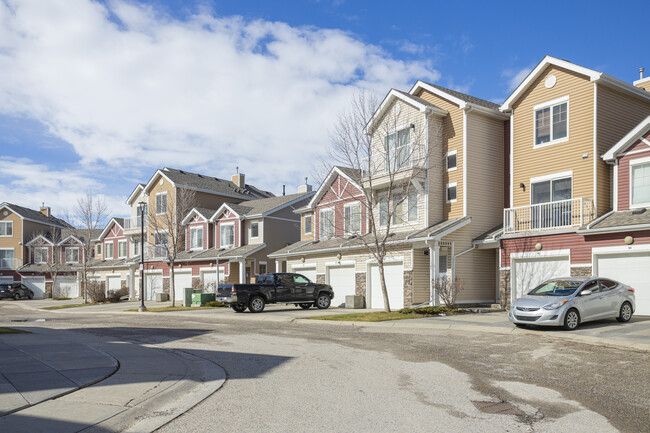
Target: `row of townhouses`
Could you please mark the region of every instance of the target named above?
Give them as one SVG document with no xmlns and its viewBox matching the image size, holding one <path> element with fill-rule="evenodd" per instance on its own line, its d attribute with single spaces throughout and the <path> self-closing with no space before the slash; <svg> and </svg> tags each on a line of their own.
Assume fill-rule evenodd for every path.
<svg viewBox="0 0 650 433">
<path fill-rule="evenodd" d="M 167 168 L 158 170 L 147 184 L 138 185 L 126 202 L 131 208 L 131 219 L 114 218 L 96 238 L 91 274 L 109 290 L 127 287 L 136 298 L 139 279 L 141 212 L 164 213 L 181 190 L 195 190 L 197 206 L 183 216 L 186 244 L 174 264 L 175 287 L 210 287 L 219 282 L 245 282 L 266 271 L 299 272 L 312 280 L 332 284 L 336 296 L 332 305 L 343 305 L 346 295 L 363 295 L 369 308 L 383 308 L 378 265 L 363 243 L 371 228 L 367 212 L 375 212 L 377 224 L 392 226 L 384 271 L 391 308 L 441 302 L 433 284 L 440 275 L 463 279 L 463 288 L 456 301 L 466 304 L 499 303 L 505 306 L 536 284 L 551 277 L 592 275 L 605 276 L 631 284 L 636 290 L 638 314 L 650 314 L 650 170 L 650 77 L 630 82 L 547 55 L 501 105 L 418 80 L 408 92 L 390 90 L 365 130 L 373 138 L 372 158 L 380 160 L 388 154 L 403 155 L 398 172 L 389 178 L 380 172 L 335 166 L 316 191 L 304 184 L 297 194 L 277 196 L 246 184 L 241 174 L 229 181 Z M 52 217 L 46 207 L 39 212 L 4 203 L 0 219 L 0 258 L 3 264 L 0 279 L 21 279 L 46 291 L 47 273 L 42 264 L 46 251 L 41 244 L 58 244 L 61 260 L 79 261 L 67 224 Z M 158 251 L 169 235 L 146 226 L 145 273 L 148 300 L 170 287 L 170 265 Z M 73 265 L 55 285 L 75 290 Z M 364 193 L 370 190 L 378 205 L 364 207 Z M 390 225 L 384 215 L 387 208 L 392 210 Z M 409 184 L 396 193 L 401 178 Z M 38 231 L 48 234 L 38 239 L 32 235 Z"/>
</svg>

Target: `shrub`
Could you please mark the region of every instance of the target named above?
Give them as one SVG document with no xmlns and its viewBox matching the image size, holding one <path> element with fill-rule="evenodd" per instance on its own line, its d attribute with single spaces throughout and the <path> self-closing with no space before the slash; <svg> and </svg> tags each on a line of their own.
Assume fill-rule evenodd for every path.
<svg viewBox="0 0 650 433">
<path fill-rule="evenodd" d="M 99 281 L 88 281 L 86 289 L 87 291 L 88 299 L 92 302 L 96 303 L 97 302 L 105 302 L 106 298 L 105 290 L 104 289 Z"/>
<path fill-rule="evenodd" d="M 123 296 L 128 296 L 129 292 L 128 288 L 127 287 L 123 287 L 118 290 L 110 290 L 108 294 L 107 300 L 110 302 L 119 302 Z"/>
<path fill-rule="evenodd" d="M 219 301 L 215 301 L 217 300 L 213 301 L 209 301 L 204 304 L 205 307 L 219 307 L 219 308 L 223 307 L 227 307 L 227 305 Z"/>
<path fill-rule="evenodd" d="M 400 309 L 398 313 L 407 314 L 433 315 L 442 314 L 440 313 L 450 314 L 459 313 L 463 311 L 459 309 L 454 309 L 442 306 L 429 306 L 431 307 L 409 308 Z"/>
</svg>

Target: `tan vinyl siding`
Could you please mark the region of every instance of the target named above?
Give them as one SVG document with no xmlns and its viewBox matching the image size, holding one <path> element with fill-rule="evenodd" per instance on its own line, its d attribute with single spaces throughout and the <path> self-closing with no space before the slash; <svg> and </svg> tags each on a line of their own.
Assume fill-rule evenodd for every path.
<svg viewBox="0 0 650 433">
<path fill-rule="evenodd" d="M 428 252 L 428 248 L 426 249 L 417 249 L 413 250 L 413 303 L 417 305 L 429 301 L 430 295 L 430 256 L 423 253 L 426 251 Z"/>
<path fill-rule="evenodd" d="M 442 151 L 441 160 L 434 164 L 437 161 L 431 161 L 432 168 L 437 166 L 443 172 L 442 180 L 443 196 L 441 202 L 430 202 L 430 213 L 432 206 L 442 206 L 443 212 L 442 219 L 449 219 L 463 216 L 463 193 L 464 189 L 463 180 L 463 112 L 457 105 L 423 89 L 417 96 L 450 113 L 443 120 Z M 457 150 L 457 170 L 452 172 L 446 172 L 445 160 L 447 152 Z M 446 184 L 457 182 L 457 202 L 449 204 L 446 203 Z M 438 221 L 431 221 L 432 225 Z"/>
<path fill-rule="evenodd" d="M 468 214 L 472 219 L 472 230 L 481 234 L 501 223 L 503 216 L 503 182 L 504 170 L 503 157 L 504 121 L 476 113 L 471 111 L 467 116 L 467 143 L 468 149 L 467 172 L 467 184 Z"/>
<path fill-rule="evenodd" d="M 649 92 L 650 92 L 650 79 L 649 81 L 646 77 L 646 80 L 642 82 L 635 85 L 635 86 L 643 89 Z"/>
<path fill-rule="evenodd" d="M 313 211 L 309 213 L 301 214 L 301 240 L 313 240 L 314 238 L 314 218 Z M 305 233 L 305 227 L 306 229 L 305 221 L 305 217 L 310 215 L 311 219 L 311 230 L 309 233 Z"/>
<path fill-rule="evenodd" d="M 0 213 L 0 221 L 12 221 L 12 237 L 0 237 L 0 248 L 14 249 L 14 259 L 23 260 L 24 254 L 23 248 L 21 248 L 20 241 L 24 244 L 29 241 L 27 238 L 23 239 L 22 236 L 22 220 L 19 216 L 12 212 L 7 210 L 8 214 L 7 216 L 1 214 L 5 212 Z"/>
<path fill-rule="evenodd" d="M 593 155 L 593 124 L 594 86 L 587 77 L 553 66 L 546 69 L 519 98 L 514 105 L 513 142 L 513 207 L 530 205 L 530 178 L 573 170 L 573 198 L 585 197 L 593 199 L 593 158 L 598 156 Z M 568 140 L 534 149 L 534 106 L 565 96 L 569 96 L 568 111 Z M 557 77 L 557 83 L 550 89 L 545 87 L 544 81 L 551 73 Z M 585 159 L 581 158 L 584 153 L 588 153 L 589 157 Z M 520 182 L 526 186 L 525 190 L 520 188 Z"/>
<path fill-rule="evenodd" d="M 266 219 L 262 223 L 262 219 L 244 220 L 244 241 L 241 245 L 256 244 L 262 244 L 264 239 L 266 225 L 272 220 Z M 258 223 L 258 236 L 254 238 L 251 235 L 251 226 L 254 222 Z"/>
<path fill-rule="evenodd" d="M 622 93 L 603 85 L 597 85 L 597 137 L 598 155 L 604 154 L 624 136 L 650 114 L 650 101 L 634 96 Z M 598 178 L 597 188 L 598 200 L 598 214 L 600 215 L 613 208 L 610 178 L 612 172 L 611 167 L 599 157 L 597 170 Z"/>
<path fill-rule="evenodd" d="M 158 175 L 152 187 L 149 192 L 149 197 L 148 210 L 150 218 L 156 215 L 156 194 L 158 193 L 167 192 L 167 209 L 169 212 L 175 201 L 175 188 L 170 181 L 160 175 Z M 150 245 L 154 246 L 154 229 L 150 226 L 149 241 Z M 160 183 L 162 178 L 162 186 Z"/>
<path fill-rule="evenodd" d="M 446 161 L 443 155 L 443 129 L 444 119 L 438 116 L 429 116 L 428 122 L 429 132 L 429 165 L 427 191 L 428 220 L 425 225 L 429 226 L 435 224 L 443 220 L 443 214 L 445 199 L 445 185 L 443 177 L 445 173 L 445 165 Z"/>
</svg>

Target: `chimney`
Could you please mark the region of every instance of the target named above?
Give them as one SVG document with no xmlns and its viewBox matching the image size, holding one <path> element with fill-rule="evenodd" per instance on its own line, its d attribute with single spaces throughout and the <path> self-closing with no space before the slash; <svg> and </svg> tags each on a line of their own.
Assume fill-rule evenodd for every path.
<svg viewBox="0 0 650 433">
<path fill-rule="evenodd" d="M 641 67 L 642 68 L 639 68 L 640 79 L 638 80 L 633 82 L 633 85 L 644 90 L 649 91 L 650 91 L 650 77 L 645 77 L 644 79 L 644 74 L 645 68 Z"/>
<path fill-rule="evenodd" d="M 298 192 L 301 193 L 307 192 L 311 192 L 313 188 L 311 184 L 310 186 L 308 183 L 308 179 L 309 178 L 305 177 L 305 184 L 298 187 Z"/>
<path fill-rule="evenodd" d="M 243 188 L 245 185 L 245 174 L 241 173 L 237 173 L 237 174 L 232 176 L 232 182 L 236 184 L 238 187 Z"/>
<path fill-rule="evenodd" d="M 40 208 L 40 212 L 47 217 L 49 217 L 51 213 L 51 208 L 49 207 L 45 207 L 43 202 L 42 205 Z"/>
</svg>

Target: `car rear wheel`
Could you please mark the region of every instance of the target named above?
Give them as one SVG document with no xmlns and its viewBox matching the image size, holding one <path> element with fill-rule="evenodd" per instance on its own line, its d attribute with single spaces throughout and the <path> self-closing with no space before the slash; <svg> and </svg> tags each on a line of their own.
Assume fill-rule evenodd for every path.
<svg viewBox="0 0 650 433">
<path fill-rule="evenodd" d="M 297 304 L 301 307 L 299 308 L 305 309 L 305 310 L 310 308 L 313 305 L 310 303 L 299 303 L 301 304 Z"/>
<path fill-rule="evenodd" d="M 632 312 L 632 308 L 630 303 L 628 302 L 624 302 L 621 307 L 619 313 L 619 315 L 616 319 L 620 322 L 628 322 L 631 318 L 633 313 Z"/>
<path fill-rule="evenodd" d="M 245 311 L 247 307 L 245 304 L 232 304 L 231 307 L 235 312 L 241 313 Z"/>
<path fill-rule="evenodd" d="M 29 299 L 33 299 L 34 297 L 34 293 L 31 291 L 30 290 L 28 297 Z"/>
<path fill-rule="evenodd" d="M 18 293 L 17 292 L 14 296 L 14 300 L 19 300 L 20 298 L 20 294 Z"/>
<path fill-rule="evenodd" d="M 579 326 L 580 322 L 580 317 L 578 311 L 574 309 L 570 309 L 566 314 L 564 321 L 564 329 L 569 330 L 574 330 Z"/>
<path fill-rule="evenodd" d="M 331 299 L 329 295 L 325 294 L 320 294 L 317 299 L 316 304 L 316 305 L 318 309 L 326 309 L 330 306 L 331 302 Z"/>
<path fill-rule="evenodd" d="M 265 307 L 265 300 L 260 296 L 254 296 L 254 297 L 250 299 L 248 309 L 253 313 L 259 313 L 263 311 Z"/>
</svg>

